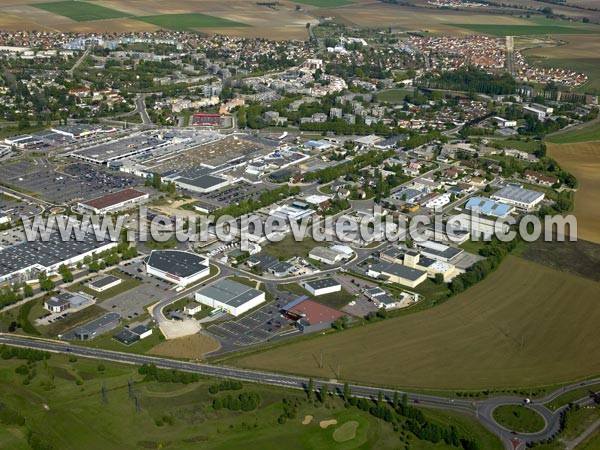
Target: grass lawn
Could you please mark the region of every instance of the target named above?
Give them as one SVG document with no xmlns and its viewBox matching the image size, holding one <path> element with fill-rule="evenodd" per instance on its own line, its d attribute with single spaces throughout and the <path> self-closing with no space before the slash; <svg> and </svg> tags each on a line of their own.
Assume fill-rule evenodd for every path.
<svg viewBox="0 0 600 450">
<path fill-rule="evenodd" d="M 508 25 L 486 24 L 448 24 L 452 26 L 472 31 L 476 33 L 497 36 L 512 36 L 535 35 L 582 34 L 596 34 L 600 33 L 600 29 L 596 30 L 560 25 Z"/>
<path fill-rule="evenodd" d="M 341 309 L 355 298 L 348 292 L 343 289 L 340 291 L 327 294 L 315 297 L 312 299 L 319 303 L 335 309 Z"/>
<path fill-rule="evenodd" d="M 288 292 L 296 295 L 301 296 L 305 295 L 310 296 L 310 293 L 301 286 L 300 284 L 296 283 L 285 283 L 287 284 L 282 284 L 278 285 L 277 289 L 280 291 L 286 291 Z"/>
<path fill-rule="evenodd" d="M 81 291 L 85 293 L 96 297 L 99 302 L 112 298 L 142 284 L 142 282 L 119 272 L 116 270 L 112 270 L 106 273 L 121 278 L 123 281 L 119 284 L 102 292 L 95 291 L 87 287 L 87 281 L 83 285 L 79 284 L 74 284 L 68 287 L 67 290 L 74 293 Z"/>
<path fill-rule="evenodd" d="M 543 417 L 533 410 L 522 405 L 503 405 L 494 409 L 493 414 L 494 419 L 501 425 L 512 431 L 527 433 L 532 433 L 540 431 L 544 428 L 545 424 Z"/>
<path fill-rule="evenodd" d="M 323 8 L 342 6 L 349 5 L 354 2 L 347 0 L 293 0 L 294 3 L 306 4 L 312 6 Z"/>
<path fill-rule="evenodd" d="M 243 23 L 237 22 L 222 18 L 198 13 L 192 13 L 188 14 L 169 14 L 149 16 L 137 17 L 134 19 L 149 23 L 167 29 L 178 31 L 192 31 L 197 28 L 226 27 L 245 27 L 249 25 Z"/>
<path fill-rule="evenodd" d="M 40 3 L 30 5 L 36 8 L 55 14 L 63 16 L 78 22 L 112 19 L 128 17 L 132 15 L 120 11 L 104 7 L 96 4 L 80 1 L 58 1 L 60 2 Z"/>
<path fill-rule="evenodd" d="M 504 148 L 512 148 L 518 150 L 527 152 L 532 153 L 537 150 L 541 147 L 541 143 L 539 140 L 529 139 L 513 139 L 509 138 L 507 139 L 495 139 L 492 141 L 500 145 Z"/>
<path fill-rule="evenodd" d="M 586 438 L 578 447 L 578 450 L 596 450 L 600 448 L 600 429 L 596 429 L 593 433 Z"/>
<path fill-rule="evenodd" d="M 66 317 L 59 321 L 56 321 L 48 325 L 37 327 L 37 328 L 42 335 L 55 338 L 60 334 L 62 334 L 87 322 L 97 318 L 107 313 L 107 311 L 99 306 L 95 304 L 81 310 L 70 314 Z"/>
<path fill-rule="evenodd" d="M 579 436 L 590 426 L 595 422 L 600 419 L 600 410 L 596 407 L 592 407 L 590 408 L 582 408 L 570 411 L 568 415 L 567 426 L 563 434 L 564 439 L 569 440 L 574 440 Z"/>
<path fill-rule="evenodd" d="M 270 255 L 281 260 L 287 260 L 295 256 L 307 257 L 309 252 L 315 247 L 321 245 L 326 245 L 326 243 L 317 243 L 312 237 L 308 236 L 299 242 L 295 242 L 293 235 L 290 233 L 285 236 L 280 242 L 274 242 L 264 245 L 262 253 L 265 254 Z"/>
<path fill-rule="evenodd" d="M 216 380 L 205 378 L 189 384 L 146 382 L 133 366 L 53 355 L 46 363 L 35 363 L 35 376 L 27 386 L 23 384 L 24 376 L 14 371 L 25 362 L 16 359 L 4 361 L 0 368 L 0 402 L 24 415 L 28 427 L 54 448 L 64 450 L 103 450 L 171 448 L 179 450 L 248 448 L 266 450 L 279 449 L 284 436 L 287 449 L 293 450 L 337 448 L 347 450 L 367 448 L 388 449 L 404 448 L 404 441 L 410 442 L 410 448 L 420 450 L 449 450 L 454 447 L 421 441 L 409 432 L 394 432 L 392 425 L 355 408 L 346 409 L 339 398 L 329 398 L 327 408 L 318 402 L 308 402 L 303 392 L 244 382 L 242 392 L 257 392 L 261 400 L 259 408 L 250 412 L 232 412 L 225 409 L 216 411 L 212 407 L 213 399 L 228 393 L 210 394 L 208 389 Z M 488 450 L 501 450 L 500 442 L 472 418 L 459 414 L 423 409 L 424 414 L 435 423 L 455 426 L 462 435 L 477 440 L 479 447 Z M 28 449 L 25 427 L 2 427 L 0 431 L 0 448 Z M 283 397 L 297 404 L 297 414 L 281 425 L 276 420 L 283 412 Z M 134 379 L 134 390 L 139 400 L 139 411 L 129 396 L 128 382 Z M 322 429 L 320 421 L 335 419 L 337 424 Z M 307 415 L 314 417 L 310 424 L 301 424 Z M 106 402 L 102 401 L 102 385 L 106 387 Z M 347 440 L 337 444 L 340 435 Z"/>
<path fill-rule="evenodd" d="M 584 127 L 574 130 L 547 137 L 544 139 L 548 142 L 559 144 L 584 142 L 599 141 L 600 139 L 600 127 L 597 122 L 592 125 Z"/>
<path fill-rule="evenodd" d="M 140 354 L 144 354 L 163 341 L 162 334 L 158 328 L 153 329 L 152 335 L 146 338 L 136 342 L 128 346 L 121 343 L 111 337 L 118 332 L 122 327 L 119 327 L 89 341 L 79 342 L 77 344 L 93 348 L 97 348 L 122 352 Z"/>
<path fill-rule="evenodd" d="M 230 360 L 227 364 L 328 378 L 335 375 L 329 366 L 334 363 L 342 366 L 341 379 L 397 387 L 448 390 L 467 389 L 530 388 L 571 381 L 600 374 L 600 361 L 590 357 L 600 342 L 600 331 L 597 326 L 600 316 L 596 299 L 600 297 L 600 283 L 509 255 L 499 269 L 482 282 L 436 307 L 352 328 L 340 333 L 330 334 L 280 346 Z M 323 351 L 324 364 L 321 368 L 315 363 L 314 354 Z M 572 329 L 575 322 L 579 331 L 574 335 Z"/>
<path fill-rule="evenodd" d="M 552 410 L 554 410 L 560 407 L 590 395 L 591 392 L 600 392 L 600 382 L 599 384 L 583 387 L 576 389 L 572 390 L 561 395 L 552 401 L 545 404 L 545 406 Z"/>
</svg>

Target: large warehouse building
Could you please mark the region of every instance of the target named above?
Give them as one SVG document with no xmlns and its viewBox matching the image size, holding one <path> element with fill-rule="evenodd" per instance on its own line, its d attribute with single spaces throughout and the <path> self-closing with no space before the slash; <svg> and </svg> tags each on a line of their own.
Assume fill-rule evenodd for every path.
<svg viewBox="0 0 600 450">
<path fill-rule="evenodd" d="M 11 280 L 26 280 L 38 277 L 40 272 L 45 272 L 49 275 L 55 274 L 61 265 L 73 266 L 79 262 L 83 261 L 86 256 L 90 256 L 94 253 L 100 253 L 118 245 L 118 242 L 113 242 L 109 240 L 98 240 L 93 232 L 85 234 L 82 240 L 78 241 L 72 235 L 70 241 L 62 241 L 60 233 L 56 232 L 51 235 L 47 241 L 38 240 L 30 242 L 25 242 L 9 247 L 0 250 L 0 282 Z"/>
<path fill-rule="evenodd" d="M 145 259 L 146 271 L 148 274 L 173 283 L 183 287 L 187 286 L 209 275 L 210 271 L 208 258 L 189 252 L 177 250 L 155 250 Z"/>
<path fill-rule="evenodd" d="M 536 206 L 544 200 L 545 194 L 541 192 L 523 188 L 518 186 L 508 186 L 501 189 L 492 195 L 491 199 L 499 201 L 516 207 L 517 208 L 529 211 L 533 210 Z"/>
<path fill-rule="evenodd" d="M 127 209 L 140 204 L 148 200 L 149 198 L 149 194 L 144 192 L 129 188 L 87 201 L 78 203 L 78 208 L 81 212 L 101 215 L 121 210 Z"/>
<path fill-rule="evenodd" d="M 195 297 L 196 301 L 213 308 L 217 309 L 221 309 L 234 316 L 238 316 L 251 309 L 257 306 L 265 301 L 265 293 L 261 291 L 229 279 L 223 279 L 196 292 Z"/>
</svg>

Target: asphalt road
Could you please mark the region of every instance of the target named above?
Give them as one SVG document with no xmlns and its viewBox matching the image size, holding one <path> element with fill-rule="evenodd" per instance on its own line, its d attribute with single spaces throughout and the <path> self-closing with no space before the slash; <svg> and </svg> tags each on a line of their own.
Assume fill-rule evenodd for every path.
<svg viewBox="0 0 600 450">
<path fill-rule="evenodd" d="M 160 368 L 186 371 L 207 376 L 240 380 L 302 390 L 306 388 L 308 380 L 304 377 L 192 362 L 184 362 L 162 358 L 89 348 L 61 342 L 5 334 L 0 333 L 0 343 L 19 347 L 23 347 L 96 359 L 136 365 L 153 364 Z M 504 428 L 495 422 L 492 415 L 493 410 L 499 405 L 523 404 L 523 399 L 519 397 L 498 397 L 473 401 L 406 392 L 410 403 L 424 406 L 474 415 L 487 429 L 499 436 L 507 449 L 524 446 L 526 442 L 535 441 L 548 438 L 558 432 L 560 421 L 560 414 L 564 407 L 552 412 L 542 404 L 554 399 L 568 391 L 600 383 L 600 378 L 587 381 L 567 386 L 533 402 L 528 406 L 541 414 L 547 424 L 544 430 L 534 434 L 514 433 Z M 394 397 L 394 390 L 371 386 L 353 384 L 349 386 L 354 396 L 376 399 L 380 391 L 389 401 Z M 314 380 L 315 391 L 324 384 L 328 385 L 329 390 L 339 393 L 343 391 L 343 384 L 334 380 Z M 583 404 L 590 402 L 590 398 L 584 397 L 576 403 Z M 399 395 L 404 394 L 399 390 Z"/>
</svg>

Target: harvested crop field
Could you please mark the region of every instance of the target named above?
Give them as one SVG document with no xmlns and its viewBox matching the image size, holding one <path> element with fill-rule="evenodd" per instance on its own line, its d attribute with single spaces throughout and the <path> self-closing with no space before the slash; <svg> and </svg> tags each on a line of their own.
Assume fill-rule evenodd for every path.
<svg viewBox="0 0 600 450">
<path fill-rule="evenodd" d="M 600 244 L 600 141 L 568 144 L 561 144 L 547 143 L 548 155 L 557 160 L 562 167 L 576 176 L 578 181 L 578 187 L 575 197 L 574 213 L 578 223 L 578 238 Z"/>
<path fill-rule="evenodd" d="M 220 347 L 217 341 L 204 334 L 195 334 L 170 340 L 161 343 L 151 349 L 148 354 L 152 355 L 169 357 L 173 358 L 190 359 L 201 359 L 204 354 L 214 351 Z"/>
<path fill-rule="evenodd" d="M 160 27 L 176 30 L 199 30 L 208 34 L 216 33 L 244 37 L 262 37 L 274 39 L 306 39 L 308 35 L 306 28 L 307 23 L 315 24 L 319 21 L 303 10 L 296 10 L 295 3 L 282 3 L 274 9 L 249 0 L 233 0 L 225 2 L 214 0 L 204 0 L 200 2 L 191 2 L 187 0 L 176 0 L 167 3 L 157 0 L 149 0 L 142 2 L 135 0 L 64 1 L 31 0 L 26 3 L 18 0 L 0 0 L 0 30 L 42 30 L 84 32 L 98 32 L 113 31 L 118 32 L 153 31 Z"/>
<path fill-rule="evenodd" d="M 443 389 L 480 389 L 485 388 L 546 385 L 600 374 L 600 360 L 591 357 L 600 343 L 600 283 L 512 256 L 507 258 L 496 272 L 466 292 L 432 309 L 292 344 L 240 358 L 234 363 L 241 366 L 330 378 L 335 376 L 335 368 L 340 367 L 340 379 L 397 387 Z M 323 354 L 322 368 L 317 363 L 321 350 Z"/>
</svg>

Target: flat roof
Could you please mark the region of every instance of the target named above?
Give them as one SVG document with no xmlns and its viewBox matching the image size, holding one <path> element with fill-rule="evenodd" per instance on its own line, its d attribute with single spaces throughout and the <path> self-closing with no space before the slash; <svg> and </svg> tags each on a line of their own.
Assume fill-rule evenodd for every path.
<svg viewBox="0 0 600 450">
<path fill-rule="evenodd" d="M 505 199 L 513 201 L 522 203 L 531 204 L 543 198 L 545 194 L 541 192 L 515 186 L 508 186 L 501 189 L 493 194 L 492 198 Z"/>
<path fill-rule="evenodd" d="M 97 278 L 93 280 L 88 284 L 90 285 L 99 288 L 101 288 L 111 284 L 117 281 L 117 280 L 122 281 L 122 279 L 118 277 L 112 275 L 108 275 L 106 276 Z"/>
<path fill-rule="evenodd" d="M 177 250 L 153 250 L 150 255 L 146 259 L 146 264 L 158 270 L 183 278 L 191 276 L 208 268 L 208 261 L 205 257 L 189 252 Z"/>
<path fill-rule="evenodd" d="M 332 278 L 324 278 L 322 279 L 314 280 L 306 282 L 305 281 L 305 285 L 307 285 L 314 289 L 319 289 L 336 286 L 341 286 L 341 284 L 336 280 Z"/>
<path fill-rule="evenodd" d="M 395 276 L 412 281 L 415 281 L 422 277 L 427 272 L 417 269 L 413 268 L 400 264 L 390 264 L 382 270 L 382 274 L 383 273 Z"/>
<path fill-rule="evenodd" d="M 5 276 L 18 271 L 23 270 L 37 266 L 44 269 L 74 257 L 100 248 L 110 243 L 108 239 L 99 241 L 93 232 L 86 233 L 81 241 L 76 240 L 72 234 L 69 241 L 63 241 L 58 231 L 52 233 L 47 241 L 43 241 L 39 239 L 31 242 L 27 241 L 13 246 L 0 249 L 0 277 Z"/>
<path fill-rule="evenodd" d="M 143 197 L 148 195 L 147 193 L 130 188 L 113 193 L 109 194 L 87 201 L 81 202 L 81 204 L 94 208 L 99 209 L 103 209 L 128 201 Z"/>
<path fill-rule="evenodd" d="M 97 319 L 91 321 L 77 328 L 75 331 L 76 334 L 93 334 L 95 331 L 104 329 L 107 326 L 114 322 L 118 322 L 121 317 L 118 313 L 110 312 Z"/>
<path fill-rule="evenodd" d="M 480 197 L 474 197 L 468 200 L 465 206 L 465 210 L 466 209 L 482 213 L 483 214 L 491 216 L 504 217 L 515 209 L 511 206 L 503 203 Z"/>
<path fill-rule="evenodd" d="M 197 293 L 230 306 L 233 307 L 238 307 L 250 301 L 263 294 L 263 292 L 227 278 L 218 281 L 198 291 Z"/>
</svg>

